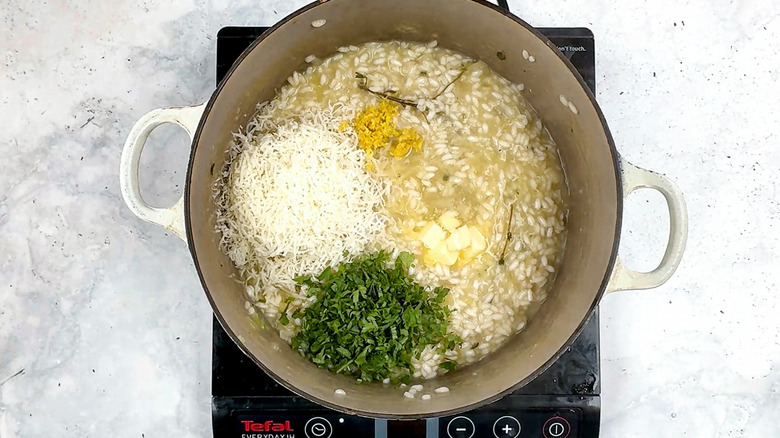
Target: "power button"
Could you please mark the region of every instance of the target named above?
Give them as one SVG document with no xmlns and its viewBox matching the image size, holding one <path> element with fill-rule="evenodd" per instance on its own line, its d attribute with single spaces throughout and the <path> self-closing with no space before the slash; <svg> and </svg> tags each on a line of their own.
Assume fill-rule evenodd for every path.
<svg viewBox="0 0 780 438">
<path fill-rule="evenodd" d="M 551 418 L 546 421 L 543 427 L 543 434 L 545 438 L 567 438 L 571 432 L 571 427 L 569 423 L 565 418 L 556 416 Z"/>
</svg>

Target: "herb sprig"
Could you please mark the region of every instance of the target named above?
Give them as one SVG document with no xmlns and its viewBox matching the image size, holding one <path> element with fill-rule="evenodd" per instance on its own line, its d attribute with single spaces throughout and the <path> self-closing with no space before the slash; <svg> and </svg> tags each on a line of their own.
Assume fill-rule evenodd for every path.
<svg viewBox="0 0 780 438">
<path fill-rule="evenodd" d="M 461 341 L 459 337 L 447 333 L 449 310 L 443 302 L 449 290 L 440 286 L 429 292 L 410 278 L 407 272 L 414 259 L 410 253 L 402 252 L 393 262 L 385 251 L 357 257 L 353 262 L 341 265 L 336 269 L 327 269 L 315 278 L 301 277 L 296 279 L 297 283 L 308 288 L 308 292 L 317 298 L 312 305 L 295 311 L 292 316 L 303 319 L 301 329 L 291 340 L 291 346 L 318 366 L 369 381 L 389 378 L 408 383 L 412 369 L 411 358 L 418 357 L 425 346 L 441 344 L 443 350 L 455 348 Z M 456 363 L 448 362 L 445 369 L 453 369 Z"/>
<path fill-rule="evenodd" d="M 359 72 L 355 72 L 355 77 L 358 81 L 358 88 L 377 96 L 397 103 L 406 106 L 417 109 L 425 119 L 429 123 L 426 113 L 418 108 L 418 106 L 422 98 L 401 98 L 397 96 L 398 90 L 390 89 L 383 91 L 372 91 L 368 85 L 368 76 Z M 470 60 L 463 65 L 460 71 L 455 78 L 445 85 L 432 97 L 428 100 L 436 100 L 447 90 L 464 75 L 471 65 L 479 62 L 475 60 Z M 427 71 L 421 71 L 419 76 L 428 76 Z"/>
<path fill-rule="evenodd" d="M 513 202 L 510 206 L 510 211 L 509 218 L 507 224 L 507 232 L 502 252 L 498 262 L 499 265 L 505 265 L 505 254 L 509 243 L 513 237 L 511 230 L 512 223 L 513 219 L 514 211 L 515 204 Z"/>
</svg>

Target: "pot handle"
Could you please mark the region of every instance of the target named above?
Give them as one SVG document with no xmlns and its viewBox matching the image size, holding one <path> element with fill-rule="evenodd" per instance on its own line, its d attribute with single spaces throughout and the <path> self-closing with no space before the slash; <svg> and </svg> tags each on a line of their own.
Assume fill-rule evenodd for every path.
<svg viewBox="0 0 780 438">
<path fill-rule="evenodd" d="M 138 176 L 138 172 L 141 153 L 151 132 L 160 125 L 167 123 L 173 123 L 183 127 L 192 141 L 206 104 L 196 106 L 159 108 L 151 111 L 140 118 L 132 128 L 125 143 L 120 160 L 120 189 L 125 202 L 129 209 L 139 218 L 146 221 L 163 227 L 173 232 L 182 239 L 186 241 L 184 218 L 183 194 L 173 206 L 166 208 L 151 207 L 141 196 Z"/>
<path fill-rule="evenodd" d="M 638 188 L 646 187 L 656 190 L 664 196 L 669 210 L 670 220 L 670 231 L 667 246 L 663 257 L 659 265 L 650 272 L 637 272 L 626 267 L 618 257 L 615 262 L 609 283 L 606 289 L 607 293 L 623 290 L 633 290 L 654 288 L 663 284 L 673 275 L 680 263 L 685 249 L 688 231 L 688 222 L 686 205 L 683 194 L 673 182 L 661 174 L 637 167 L 621 158 L 621 169 L 623 185 L 623 195 L 624 199 L 632 192 Z"/>
</svg>

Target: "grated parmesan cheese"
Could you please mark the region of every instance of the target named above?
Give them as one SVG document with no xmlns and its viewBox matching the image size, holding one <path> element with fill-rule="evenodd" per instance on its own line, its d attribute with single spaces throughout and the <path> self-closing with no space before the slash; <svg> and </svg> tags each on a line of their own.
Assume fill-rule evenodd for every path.
<svg viewBox="0 0 780 438">
<path fill-rule="evenodd" d="M 381 213 L 383 198 L 387 190 L 386 185 L 365 171 L 365 153 L 358 148 L 356 134 L 335 130 L 341 120 L 331 111 L 322 111 L 299 120 L 290 119 L 278 125 L 258 115 L 246 134 L 235 134 L 236 141 L 224 173 L 224 187 L 218 188 L 221 211 L 218 215 L 217 225 L 223 236 L 223 245 L 248 285 L 260 285 L 259 289 L 294 290 L 294 278 L 301 275 L 317 275 L 329 266 L 334 267 L 348 260 L 348 255 L 359 255 L 385 226 L 385 219 Z"/>
</svg>

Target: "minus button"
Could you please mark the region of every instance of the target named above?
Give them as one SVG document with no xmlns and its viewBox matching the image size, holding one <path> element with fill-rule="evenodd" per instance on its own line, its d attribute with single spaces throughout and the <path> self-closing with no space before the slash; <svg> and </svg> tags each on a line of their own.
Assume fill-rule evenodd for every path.
<svg viewBox="0 0 780 438">
<path fill-rule="evenodd" d="M 471 419 L 464 416 L 457 416 L 450 420 L 447 425 L 447 434 L 449 438 L 472 438 L 475 433 L 475 426 Z"/>
</svg>

